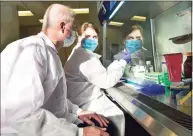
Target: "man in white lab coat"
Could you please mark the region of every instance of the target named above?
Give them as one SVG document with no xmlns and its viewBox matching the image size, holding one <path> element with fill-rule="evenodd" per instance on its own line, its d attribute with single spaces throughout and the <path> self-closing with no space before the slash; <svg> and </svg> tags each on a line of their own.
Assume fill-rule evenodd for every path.
<svg viewBox="0 0 193 136">
<path fill-rule="evenodd" d="M 74 14 L 71 9 L 65 6 L 57 4 L 52 4 L 46 11 L 42 28 L 42 32 L 37 35 L 18 40 L 8 45 L 1 53 L 1 135 L 17 136 L 15 135 L 24 136 L 77 136 L 110 136 L 105 132 L 105 128 L 98 128 L 93 126 L 81 128 L 77 127 L 77 124 L 83 121 L 92 124 L 90 119 L 94 119 L 98 121 L 102 127 L 106 127 L 108 122 L 105 118 L 92 112 L 84 111 L 72 103 L 67 98 L 67 92 L 66 81 L 60 59 L 59 58 L 57 49 L 66 42 L 63 41 L 70 38 L 71 36 L 72 27 L 74 18 Z"/>
</svg>

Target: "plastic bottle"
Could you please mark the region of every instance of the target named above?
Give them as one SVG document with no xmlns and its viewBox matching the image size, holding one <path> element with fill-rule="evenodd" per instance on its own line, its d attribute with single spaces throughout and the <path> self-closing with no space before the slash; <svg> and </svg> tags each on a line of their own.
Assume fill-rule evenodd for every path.
<svg viewBox="0 0 193 136">
<path fill-rule="evenodd" d="M 153 71 L 153 66 L 151 65 L 151 61 L 146 61 L 146 72 L 150 73 L 155 71 Z"/>
<path fill-rule="evenodd" d="M 162 72 L 165 73 L 167 72 L 167 69 L 166 62 L 162 62 Z"/>
<path fill-rule="evenodd" d="M 187 58 L 185 62 L 184 63 L 184 74 L 185 78 L 192 78 L 192 52 L 187 52 L 186 54 Z"/>
</svg>

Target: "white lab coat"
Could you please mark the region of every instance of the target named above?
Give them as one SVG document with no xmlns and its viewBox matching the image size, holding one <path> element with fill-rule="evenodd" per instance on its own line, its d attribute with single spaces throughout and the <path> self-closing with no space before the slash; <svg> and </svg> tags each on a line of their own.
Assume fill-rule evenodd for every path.
<svg viewBox="0 0 193 136">
<path fill-rule="evenodd" d="M 114 86 L 119 81 L 123 74 L 125 66 L 126 66 L 126 61 L 124 60 L 119 60 L 121 61 L 116 60 L 112 63 L 109 65 L 107 69 L 102 65 L 99 59 L 99 55 L 84 49 L 81 47 L 75 48 L 77 47 L 75 47 L 72 52 L 67 61 L 64 67 L 67 80 L 67 84 L 68 90 L 67 94 L 69 99 L 74 103 L 78 105 L 83 109 L 87 110 L 91 110 L 96 112 L 105 116 L 113 122 L 116 126 L 118 130 L 117 131 L 116 136 L 124 136 L 125 128 L 125 119 L 122 111 L 113 103 L 109 100 L 101 90 L 101 88 L 106 89 Z"/>
<path fill-rule="evenodd" d="M 135 52 L 131 54 L 131 64 L 129 65 L 145 65 L 145 61 L 147 54 L 147 52 L 150 53 L 147 51 L 148 50 L 143 47 L 141 50 L 137 51 L 135 51 Z M 125 49 L 123 50 L 117 54 L 112 57 L 115 59 L 115 60 L 121 58 L 124 54 L 125 51 L 126 53 Z"/>
<path fill-rule="evenodd" d="M 150 56 L 151 52 L 150 53 L 147 49 L 146 50 L 143 46 L 142 49 L 139 50 L 134 52 L 134 53 L 131 54 L 131 63 L 127 64 L 126 69 L 125 67 L 125 71 L 123 75 L 125 77 L 135 76 L 135 73 L 139 74 L 138 73 L 140 72 L 145 71 L 146 61 L 145 61 L 147 56 Z M 125 54 L 124 53 L 126 50 L 125 49 L 123 50 L 117 54 L 113 56 L 114 60 L 121 58 L 123 58 L 121 57 Z M 142 71 L 141 70 L 140 68 L 143 68 Z"/>
<path fill-rule="evenodd" d="M 44 136 L 83 136 L 83 130 L 77 127 L 76 123 L 80 123 L 80 121 L 77 117 L 77 113 L 81 111 L 78 106 L 71 103 L 67 98 L 67 94 L 66 81 L 64 73 L 61 62 L 57 53 L 58 53 L 54 45 L 45 34 L 42 32 L 37 35 L 18 40 L 10 44 L 2 51 L 1 56 L 1 131 L 2 135 L 10 135 L 33 136 L 39 135 Z"/>
</svg>

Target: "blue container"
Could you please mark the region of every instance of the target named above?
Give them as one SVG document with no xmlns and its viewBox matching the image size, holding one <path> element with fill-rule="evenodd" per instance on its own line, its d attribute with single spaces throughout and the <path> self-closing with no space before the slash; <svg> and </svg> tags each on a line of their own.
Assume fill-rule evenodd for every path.
<svg viewBox="0 0 193 136">
<path fill-rule="evenodd" d="M 137 90 L 149 96 L 151 96 L 160 95 L 165 93 L 165 86 L 158 84 L 156 84 L 156 82 L 145 79 L 135 78 L 127 78 L 126 81 L 127 83 L 133 85 L 134 87 L 135 85 L 137 89 L 138 88 Z"/>
</svg>

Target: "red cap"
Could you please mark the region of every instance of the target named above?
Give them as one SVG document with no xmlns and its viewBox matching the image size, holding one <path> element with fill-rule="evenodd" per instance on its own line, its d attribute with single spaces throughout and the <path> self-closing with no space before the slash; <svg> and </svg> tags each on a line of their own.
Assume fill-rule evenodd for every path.
<svg viewBox="0 0 193 136">
<path fill-rule="evenodd" d="M 192 52 L 187 52 L 186 55 L 188 56 L 192 56 Z"/>
</svg>

